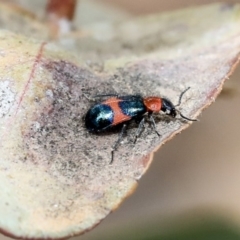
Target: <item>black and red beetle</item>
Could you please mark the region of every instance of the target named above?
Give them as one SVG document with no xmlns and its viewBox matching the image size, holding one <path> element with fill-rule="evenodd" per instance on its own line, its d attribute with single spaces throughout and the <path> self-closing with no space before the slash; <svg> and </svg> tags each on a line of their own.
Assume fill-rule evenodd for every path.
<svg viewBox="0 0 240 240">
<path fill-rule="evenodd" d="M 197 121 L 197 119 L 191 119 L 183 115 L 180 111 L 175 108 L 181 104 L 182 97 L 185 92 L 191 88 L 188 88 L 180 94 L 178 104 L 174 105 L 169 99 L 165 98 L 157 97 L 153 96 L 147 97 L 143 97 L 140 95 L 131 95 L 121 96 L 112 94 L 106 95 L 101 95 L 96 97 L 108 97 L 106 100 L 91 107 L 88 111 L 85 117 L 85 125 L 88 131 L 97 133 L 108 130 L 114 126 L 122 124 L 122 129 L 118 138 L 115 144 L 113 145 L 111 153 L 112 153 L 111 163 L 113 162 L 113 158 L 114 152 L 121 141 L 127 125 L 128 121 L 134 120 L 139 124 L 138 128 L 136 132 L 134 144 L 140 135 L 147 115 L 157 135 L 160 136 L 160 135 L 156 129 L 155 121 L 152 115 L 154 113 L 158 113 L 161 111 L 170 116 L 175 118 L 178 113 L 183 119 L 189 121 Z"/>
</svg>

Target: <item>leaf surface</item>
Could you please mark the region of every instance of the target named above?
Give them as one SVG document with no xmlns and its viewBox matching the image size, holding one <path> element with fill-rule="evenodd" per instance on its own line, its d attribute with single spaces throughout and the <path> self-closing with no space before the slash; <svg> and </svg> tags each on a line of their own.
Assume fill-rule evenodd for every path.
<svg viewBox="0 0 240 240">
<path fill-rule="evenodd" d="M 96 27 L 89 28 L 88 36 L 81 38 L 73 38 L 76 44 L 71 49 L 75 54 L 63 50 L 59 43 L 42 42 L 5 31 L 0 31 L 0 100 L 1 104 L 0 115 L 1 155 L 0 182 L 1 195 L 0 202 L 0 227 L 4 233 L 15 237 L 36 239 L 49 238 L 53 239 L 64 238 L 85 232 L 97 224 L 116 208 L 134 189 L 151 162 L 153 152 L 168 140 L 191 124 L 179 118 L 172 119 L 161 114 L 154 117 L 161 137 L 157 136 L 148 124 L 134 146 L 133 141 L 137 127 L 134 123 L 128 128 L 127 135 L 115 153 L 114 163 L 110 166 L 111 148 L 118 136 L 118 131 L 95 135 L 88 132 L 85 128 L 83 118 L 86 112 L 92 104 L 85 96 L 86 91 L 91 96 L 108 93 L 153 95 L 167 97 L 176 105 L 180 93 L 188 87 L 192 88 L 184 95 L 180 110 L 186 117 L 196 118 L 203 109 L 213 102 L 220 91 L 223 84 L 238 62 L 240 49 L 239 5 L 216 4 L 207 6 L 178 11 L 161 15 L 155 15 L 112 25 L 100 35 L 102 28 Z"/>
</svg>

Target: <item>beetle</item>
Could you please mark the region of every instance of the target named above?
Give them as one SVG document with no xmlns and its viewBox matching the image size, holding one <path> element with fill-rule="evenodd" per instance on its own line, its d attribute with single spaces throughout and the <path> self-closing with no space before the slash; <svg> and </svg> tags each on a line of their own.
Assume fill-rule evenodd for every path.
<svg viewBox="0 0 240 240">
<path fill-rule="evenodd" d="M 152 96 L 146 97 L 139 95 L 129 95 L 121 96 L 116 94 L 100 95 L 95 97 L 108 97 L 106 100 L 96 104 L 90 108 L 87 112 L 85 116 L 85 126 L 89 132 L 97 133 L 109 130 L 115 126 L 122 124 L 122 128 L 118 138 L 114 145 L 112 146 L 111 155 L 111 159 L 110 164 L 112 164 L 114 156 L 114 152 L 121 141 L 127 125 L 131 120 L 135 120 L 139 124 L 135 136 L 134 144 L 137 140 L 140 135 L 144 126 L 146 116 L 148 117 L 151 123 L 156 134 L 160 137 L 160 135 L 156 129 L 156 124 L 154 119 L 152 115 L 161 111 L 175 119 L 178 113 L 182 118 L 188 121 L 197 121 L 197 119 L 192 119 L 185 116 L 179 111 L 176 107 L 180 105 L 184 93 L 190 89 L 190 86 L 181 93 L 179 97 L 178 104 L 174 105 L 169 99 L 165 98 Z"/>
</svg>

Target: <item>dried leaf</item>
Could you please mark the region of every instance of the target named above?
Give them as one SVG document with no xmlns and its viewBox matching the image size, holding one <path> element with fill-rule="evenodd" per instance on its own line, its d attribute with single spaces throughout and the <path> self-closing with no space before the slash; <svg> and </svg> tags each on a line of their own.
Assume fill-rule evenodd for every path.
<svg viewBox="0 0 240 240">
<path fill-rule="evenodd" d="M 98 135 L 90 134 L 85 128 L 82 118 L 92 104 L 83 96 L 86 91 L 92 96 L 101 93 L 131 94 L 136 93 L 166 96 L 176 104 L 181 92 L 188 87 L 192 87 L 184 96 L 181 110 L 184 115 L 193 118 L 199 115 L 201 110 L 213 102 L 220 91 L 224 80 L 229 76 L 239 59 L 240 46 L 239 5 L 216 4 L 209 6 L 140 19 L 118 25 L 117 31 L 114 24 L 108 31 L 111 35 L 103 34 L 101 41 L 98 34 L 90 31 L 91 37 L 79 40 L 79 48 L 75 50 L 80 52 L 79 58 L 62 51 L 53 44 L 42 43 L 4 31 L 0 31 L 0 88 L 1 154 L 0 185 L 1 192 L 0 205 L 0 227 L 4 233 L 20 238 L 64 238 L 85 232 L 97 224 L 119 205 L 123 199 L 133 191 L 138 181 L 147 169 L 152 159 L 152 154 L 164 143 L 189 125 L 179 118 L 175 119 L 168 118 L 163 115 L 155 116 L 158 131 L 162 134 L 160 138 L 147 125 L 135 146 L 132 141 L 137 128 L 134 124 L 130 127 L 123 143 L 116 152 L 113 164 L 109 165 L 111 147 L 117 138 L 117 131 Z"/>
<path fill-rule="evenodd" d="M 46 9 L 46 17 L 48 20 L 49 28 L 51 28 L 51 35 L 53 39 L 55 38 L 59 38 L 62 34 L 66 34 L 72 31 L 72 26 L 71 22 L 73 18 L 77 2 L 76 0 L 49 0 Z"/>
<path fill-rule="evenodd" d="M 47 12 L 49 15 L 53 14 L 57 16 L 58 16 L 59 19 L 67 19 L 72 20 L 74 16 L 74 12 L 76 7 L 76 0 L 56 0 L 49 0 L 47 6 Z"/>
</svg>

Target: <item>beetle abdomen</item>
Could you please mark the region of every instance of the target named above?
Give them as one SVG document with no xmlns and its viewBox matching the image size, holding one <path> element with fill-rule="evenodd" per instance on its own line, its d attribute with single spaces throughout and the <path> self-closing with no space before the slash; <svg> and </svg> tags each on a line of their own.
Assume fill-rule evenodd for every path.
<svg viewBox="0 0 240 240">
<path fill-rule="evenodd" d="M 146 113 L 146 108 L 143 101 L 143 98 L 140 96 L 129 95 L 131 96 L 125 96 L 118 98 L 116 97 L 110 98 L 103 102 L 92 107 L 87 113 L 85 119 L 85 124 L 87 129 L 92 132 L 98 132 L 106 130 L 112 127 L 125 122 L 129 121 L 134 118 L 139 117 Z"/>
<path fill-rule="evenodd" d="M 85 124 L 87 129 L 92 132 L 99 132 L 107 128 L 112 125 L 114 117 L 114 114 L 112 109 L 110 106 L 103 104 L 98 104 L 94 106 L 87 112 L 87 113 L 85 117 Z"/>
</svg>

